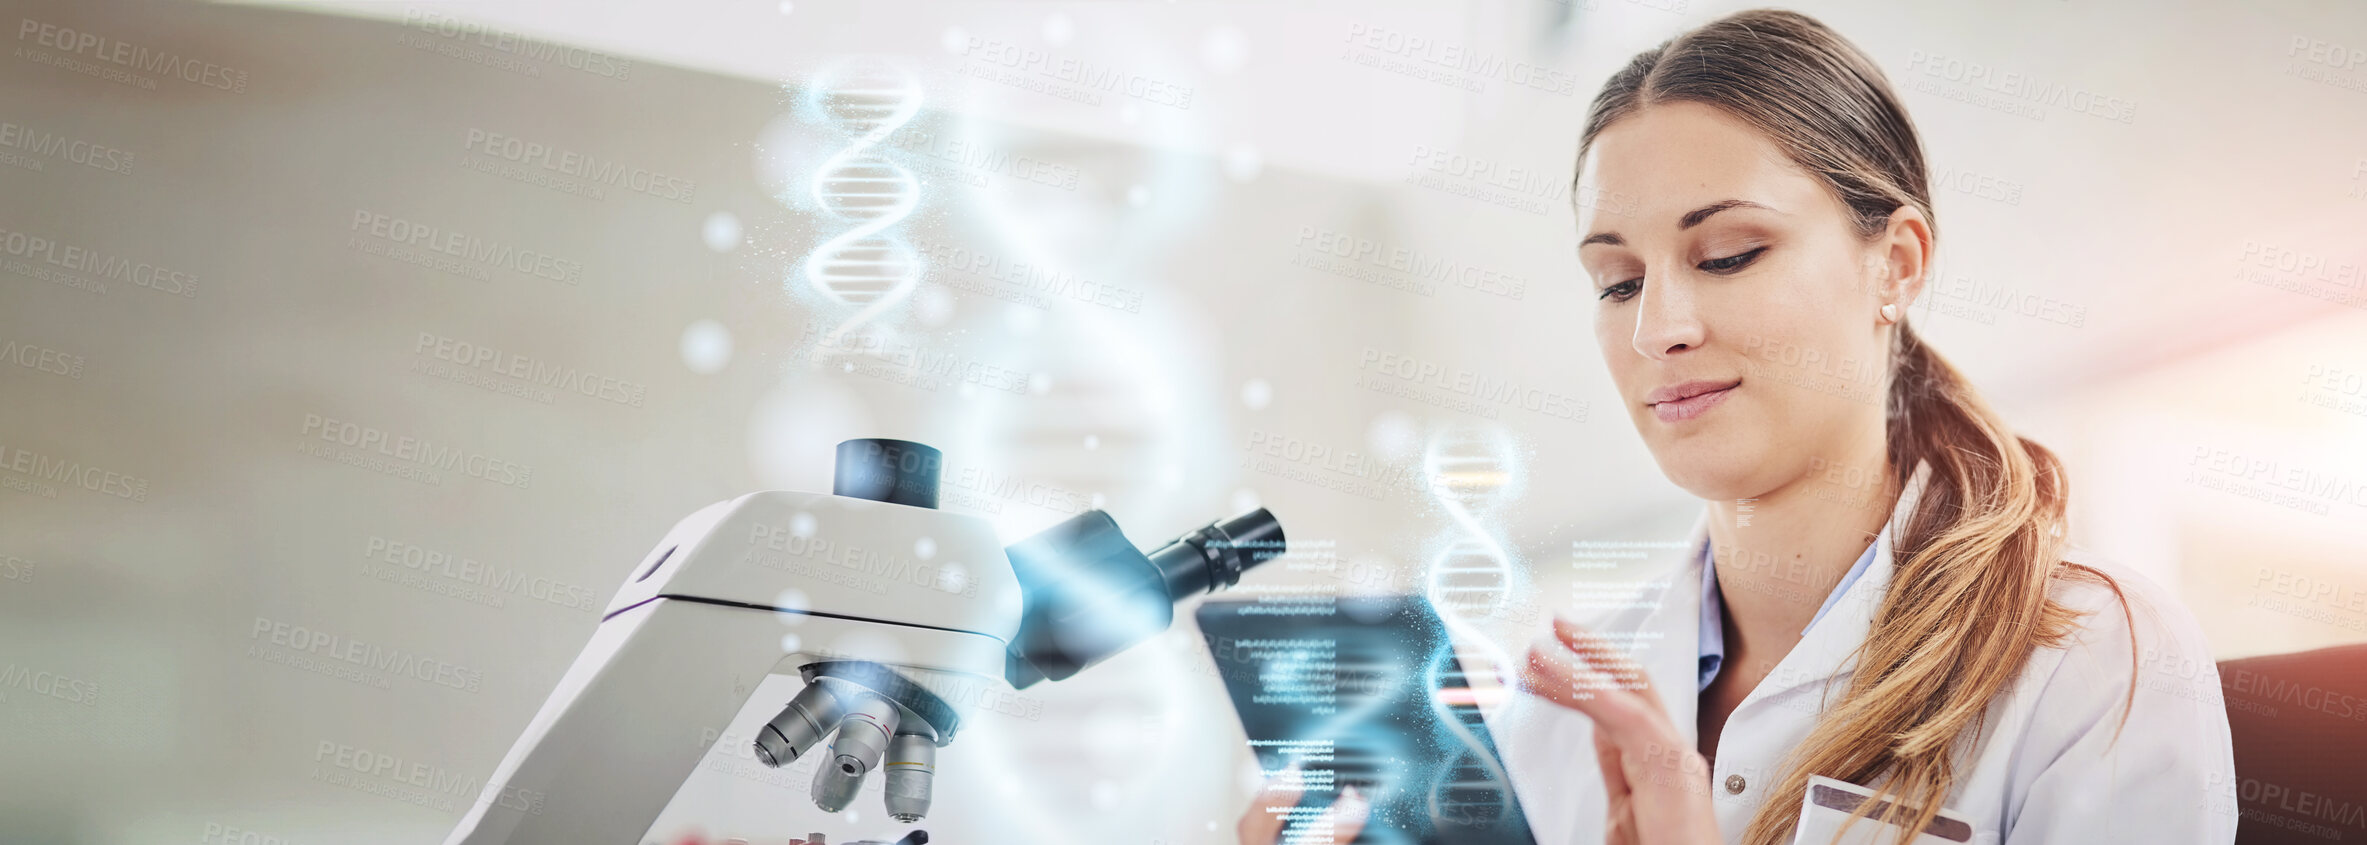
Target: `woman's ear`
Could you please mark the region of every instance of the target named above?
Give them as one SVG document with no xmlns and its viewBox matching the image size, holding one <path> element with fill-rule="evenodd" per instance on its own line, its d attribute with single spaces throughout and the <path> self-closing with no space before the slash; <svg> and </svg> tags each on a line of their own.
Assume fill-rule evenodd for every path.
<svg viewBox="0 0 2367 845">
<path fill-rule="evenodd" d="M 1892 212 L 1882 232 L 1877 235 L 1870 249 L 1869 262 L 1875 271 L 1871 285 L 1877 310 L 1886 305 L 1896 307 L 1885 313 L 1891 322 L 1907 312 L 1924 288 L 1931 265 L 1935 243 L 1928 219 L 1920 209 L 1912 205 L 1903 205 Z"/>
</svg>

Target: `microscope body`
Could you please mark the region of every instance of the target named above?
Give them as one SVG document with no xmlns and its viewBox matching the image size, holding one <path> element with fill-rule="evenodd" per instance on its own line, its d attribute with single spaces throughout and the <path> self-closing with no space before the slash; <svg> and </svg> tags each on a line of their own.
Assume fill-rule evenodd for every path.
<svg viewBox="0 0 2367 845">
<path fill-rule="evenodd" d="M 828 746 L 813 780 L 813 804 L 829 813 L 845 809 L 871 773 L 882 772 L 887 814 L 902 823 L 922 819 L 932 798 L 936 750 L 952 742 L 960 727 L 959 703 L 986 687 L 1060 681 L 1167 628 L 1176 602 L 1233 586 L 1245 570 L 1283 553 L 1282 526 L 1263 508 L 1190 531 L 1146 553 L 1132 545 L 1106 513 L 1089 509 L 1005 549 L 987 520 L 936 510 L 940 454 L 924 444 L 868 437 L 839 444 L 833 493 L 760 492 L 708 506 L 681 520 L 629 574 L 590 640 L 492 775 L 445 845 L 631 845 L 638 842 L 770 674 L 799 675 L 803 688 L 759 731 L 750 746 L 735 751 L 777 768 Z"/>
<path fill-rule="evenodd" d="M 990 524 L 983 519 L 919 507 L 833 495 L 776 491 L 751 494 L 702 509 L 679 522 L 637 567 L 607 608 L 597 631 L 492 776 L 446 845 L 630 845 L 645 833 L 703 757 L 709 741 L 739 714 L 765 675 L 808 673 L 809 667 L 845 662 L 873 663 L 918 686 L 947 693 L 1005 681 L 1007 650 L 1022 622 L 1022 591 Z M 942 725 L 913 725 L 913 710 L 904 711 L 904 732 L 926 731 L 935 746 L 952 741 L 956 718 L 930 713 Z"/>
</svg>

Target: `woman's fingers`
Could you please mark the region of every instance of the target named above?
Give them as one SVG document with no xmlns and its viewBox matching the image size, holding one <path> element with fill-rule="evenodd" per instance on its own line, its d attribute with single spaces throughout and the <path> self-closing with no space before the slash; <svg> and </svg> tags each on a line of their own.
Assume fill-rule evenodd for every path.
<svg viewBox="0 0 2367 845">
<path fill-rule="evenodd" d="M 1552 637 L 1543 637 L 1531 648 L 1522 683 L 1533 692 L 1581 712 L 1593 721 L 1598 768 L 1602 770 L 1608 801 L 1606 842 L 1633 843 L 1647 838 L 1669 842 L 1716 842 L 1716 823 L 1708 798 L 1706 766 L 1668 717 L 1640 664 L 1621 648 L 1574 623 L 1556 617 Z"/>
<path fill-rule="evenodd" d="M 1360 791 L 1351 786 L 1344 789 L 1338 798 L 1326 812 L 1326 818 L 1333 832 L 1330 841 L 1334 843 L 1348 843 L 1353 841 L 1365 825 L 1369 812 L 1368 802 Z"/>
<path fill-rule="evenodd" d="M 1602 732 L 1596 732 L 1593 739 L 1598 763 L 1607 792 L 1613 799 L 1614 804 L 1622 800 L 1633 790 L 1628 780 L 1619 747 Z"/>
<path fill-rule="evenodd" d="M 1237 836 L 1242 845 L 1270 845 L 1279 841 L 1282 832 L 1303 792 L 1300 777 L 1294 766 L 1268 780 L 1264 788 L 1255 796 L 1237 824 Z M 1355 787 L 1347 787 L 1315 823 L 1314 830 L 1331 829 L 1331 843 L 1348 843 L 1355 839 L 1369 818 L 1369 803 Z"/>
<path fill-rule="evenodd" d="M 1557 615 L 1552 624 L 1556 638 L 1565 646 L 1585 660 L 1589 665 L 1608 676 L 1610 682 L 1626 690 L 1637 692 L 1657 702 L 1657 697 L 1650 684 L 1649 677 L 1638 662 L 1625 650 L 1600 637 L 1579 624 Z"/>
<path fill-rule="evenodd" d="M 1268 845 L 1277 841 L 1288 812 L 1297 803 L 1303 792 L 1300 776 L 1295 764 L 1268 779 L 1259 793 L 1253 798 L 1237 824 L 1237 835 L 1242 845 Z"/>
<path fill-rule="evenodd" d="M 1613 737 L 1651 735 L 1657 727 L 1656 705 L 1608 673 L 1600 670 L 1561 643 L 1549 640 L 1532 645 L 1522 673 L 1522 687 L 1529 692 L 1580 712 L 1596 723 L 1596 729 Z"/>
<path fill-rule="evenodd" d="M 1605 845 L 1635 845 L 1636 835 L 1632 804 L 1632 791 L 1618 747 L 1610 741 L 1604 733 L 1597 731 L 1593 738 L 1598 764 L 1606 791 L 1606 822 Z"/>
</svg>

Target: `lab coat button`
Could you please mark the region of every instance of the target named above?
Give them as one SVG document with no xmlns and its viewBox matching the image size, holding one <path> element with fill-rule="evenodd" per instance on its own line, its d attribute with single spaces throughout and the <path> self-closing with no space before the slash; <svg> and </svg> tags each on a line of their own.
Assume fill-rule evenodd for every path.
<svg viewBox="0 0 2367 845">
<path fill-rule="evenodd" d="M 1728 775 L 1724 782 L 1726 793 L 1740 795 L 1745 789 L 1747 784 L 1745 779 L 1739 774 Z"/>
</svg>

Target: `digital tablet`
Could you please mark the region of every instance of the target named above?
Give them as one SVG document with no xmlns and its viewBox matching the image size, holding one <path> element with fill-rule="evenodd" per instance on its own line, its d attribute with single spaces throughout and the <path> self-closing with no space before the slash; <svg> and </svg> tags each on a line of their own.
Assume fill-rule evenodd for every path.
<svg viewBox="0 0 2367 845">
<path fill-rule="evenodd" d="M 1287 597 L 1213 598 L 1195 612 L 1199 628 L 1261 766 L 1269 776 L 1296 762 L 1306 787 L 1298 806 L 1286 815 L 1280 843 L 1328 842 L 1314 825 L 1342 788 L 1352 785 L 1370 801 L 1368 820 L 1354 842 L 1381 845 L 1455 843 L 1534 845 L 1530 829 L 1438 615 L 1421 596 Z"/>
</svg>

